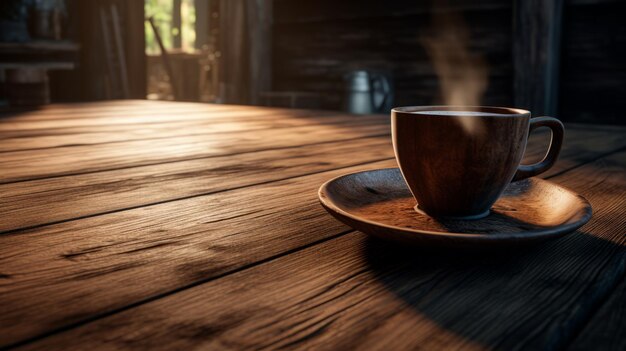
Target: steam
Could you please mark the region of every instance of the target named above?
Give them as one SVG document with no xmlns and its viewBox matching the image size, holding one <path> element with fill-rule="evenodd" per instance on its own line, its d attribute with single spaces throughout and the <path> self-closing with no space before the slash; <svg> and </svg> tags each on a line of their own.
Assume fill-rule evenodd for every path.
<svg viewBox="0 0 626 351">
<path fill-rule="evenodd" d="M 445 105 L 460 106 L 479 106 L 487 86 L 488 71 L 486 62 L 482 57 L 472 54 L 468 48 L 470 38 L 468 29 L 461 16 L 454 12 L 434 8 L 432 23 L 432 35 L 424 36 L 420 39 L 433 63 L 434 68 L 439 79 L 441 96 Z M 457 120 L 468 133 L 480 134 L 484 129 L 478 118 L 464 117 Z M 445 1 L 439 1 L 440 5 L 445 5 Z"/>
</svg>

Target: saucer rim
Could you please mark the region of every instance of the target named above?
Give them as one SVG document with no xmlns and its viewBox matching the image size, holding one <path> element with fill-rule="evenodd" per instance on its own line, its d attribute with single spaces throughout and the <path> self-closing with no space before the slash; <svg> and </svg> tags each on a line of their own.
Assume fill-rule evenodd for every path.
<svg viewBox="0 0 626 351">
<path fill-rule="evenodd" d="M 553 237 L 557 235 L 563 235 L 574 231 L 588 222 L 592 217 L 593 213 L 593 209 L 589 201 L 584 197 L 568 188 L 556 183 L 543 179 L 535 177 L 528 178 L 520 181 L 530 179 L 541 182 L 546 182 L 563 190 L 575 197 L 582 203 L 584 214 L 581 219 L 574 222 L 558 226 L 553 226 L 540 229 L 526 231 L 515 233 L 498 233 L 494 234 L 478 233 L 441 232 L 435 231 L 396 226 L 374 221 L 353 215 L 337 207 L 326 195 L 330 184 L 339 180 L 342 178 L 362 173 L 390 170 L 399 170 L 398 166 L 357 171 L 344 174 L 333 178 L 323 183 L 318 190 L 318 198 L 321 204 L 326 210 L 348 218 L 354 221 L 366 223 L 373 226 L 380 227 L 396 231 L 431 236 L 439 238 L 444 237 L 450 237 L 461 238 L 465 240 L 478 241 L 495 241 L 508 240 L 517 238 L 524 239 L 537 239 L 545 237 Z M 351 226 L 355 230 L 360 231 L 360 230 Z"/>
</svg>

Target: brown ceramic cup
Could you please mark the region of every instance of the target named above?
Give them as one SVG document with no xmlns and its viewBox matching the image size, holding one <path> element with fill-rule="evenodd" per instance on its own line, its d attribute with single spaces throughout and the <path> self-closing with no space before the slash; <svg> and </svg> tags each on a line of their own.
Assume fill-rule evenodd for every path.
<svg viewBox="0 0 626 351">
<path fill-rule="evenodd" d="M 491 107 L 420 106 L 393 108 L 391 114 L 393 147 L 403 176 L 418 204 L 416 210 L 434 217 L 457 219 L 477 219 L 488 215 L 490 209 L 510 182 L 534 176 L 546 171 L 555 163 L 561 148 L 564 132 L 563 124 L 559 120 L 549 117 L 532 117 L 529 111 L 511 108 Z M 529 133 L 542 125 L 552 130 L 551 144 L 543 160 L 533 165 L 520 165 L 526 146 Z"/>
</svg>

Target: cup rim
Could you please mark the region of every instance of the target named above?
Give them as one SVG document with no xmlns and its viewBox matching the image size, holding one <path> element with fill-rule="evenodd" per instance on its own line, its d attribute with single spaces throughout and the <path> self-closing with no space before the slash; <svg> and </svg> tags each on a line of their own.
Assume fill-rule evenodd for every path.
<svg viewBox="0 0 626 351">
<path fill-rule="evenodd" d="M 428 115 L 427 112 L 436 110 L 471 112 L 482 112 L 483 114 L 474 117 L 523 117 L 531 114 L 530 111 L 517 108 L 492 106 L 475 106 L 453 105 L 425 105 L 423 106 L 411 106 L 395 107 L 390 110 L 394 113 L 410 114 L 423 116 Z M 452 115 L 435 115 L 439 117 L 456 116 L 451 114 Z M 464 116 L 473 117 L 472 115 L 462 115 Z"/>
</svg>

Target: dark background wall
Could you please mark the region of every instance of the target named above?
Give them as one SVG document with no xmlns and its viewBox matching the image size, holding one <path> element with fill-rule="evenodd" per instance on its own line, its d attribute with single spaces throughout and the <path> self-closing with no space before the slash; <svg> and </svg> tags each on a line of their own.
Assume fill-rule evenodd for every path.
<svg viewBox="0 0 626 351">
<path fill-rule="evenodd" d="M 594 123 L 626 124 L 626 0 L 610 1 L 578 1 L 567 1 L 564 10 L 564 22 L 563 26 L 561 80 L 559 106 L 559 117 L 568 120 Z"/>
<path fill-rule="evenodd" d="M 144 28 L 144 0 L 100 0 L 96 1 L 66 0 L 68 14 L 67 19 L 67 31 L 63 38 L 79 44 L 81 48 L 75 69 L 70 71 L 50 71 L 50 80 L 52 97 L 53 101 L 84 101 L 120 98 L 108 96 L 105 92 L 107 50 L 104 44 L 102 34 L 101 11 L 109 11 L 114 4 L 120 17 L 120 28 L 124 51 L 124 58 L 127 67 L 129 88 L 129 97 L 142 99 L 146 97 L 146 68 Z"/>
<path fill-rule="evenodd" d="M 411 105 L 432 104 L 440 102 L 438 83 L 433 67 L 419 39 L 429 34 L 432 6 L 430 1 L 398 0 L 389 1 L 329 0 L 274 0 L 273 45 L 273 90 L 306 91 L 319 92 L 322 96 L 322 107 L 332 109 L 340 109 L 343 95 L 343 75 L 350 70 L 362 68 L 386 72 L 394 78 L 396 91 L 395 105 Z M 561 30 L 561 60 L 559 76 L 559 96 L 557 117 L 567 121 L 625 124 L 626 92 L 626 24 L 622 17 L 626 12 L 626 1 L 567 0 L 563 7 L 563 24 Z M 470 31 L 470 50 L 483 55 L 489 66 L 489 85 L 482 103 L 490 105 L 514 105 L 512 56 L 514 4 L 512 0 L 499 0 L 465 1 L 457 0 L 435 10 L 458 12 L 462 15 Z"/>
</svg>

